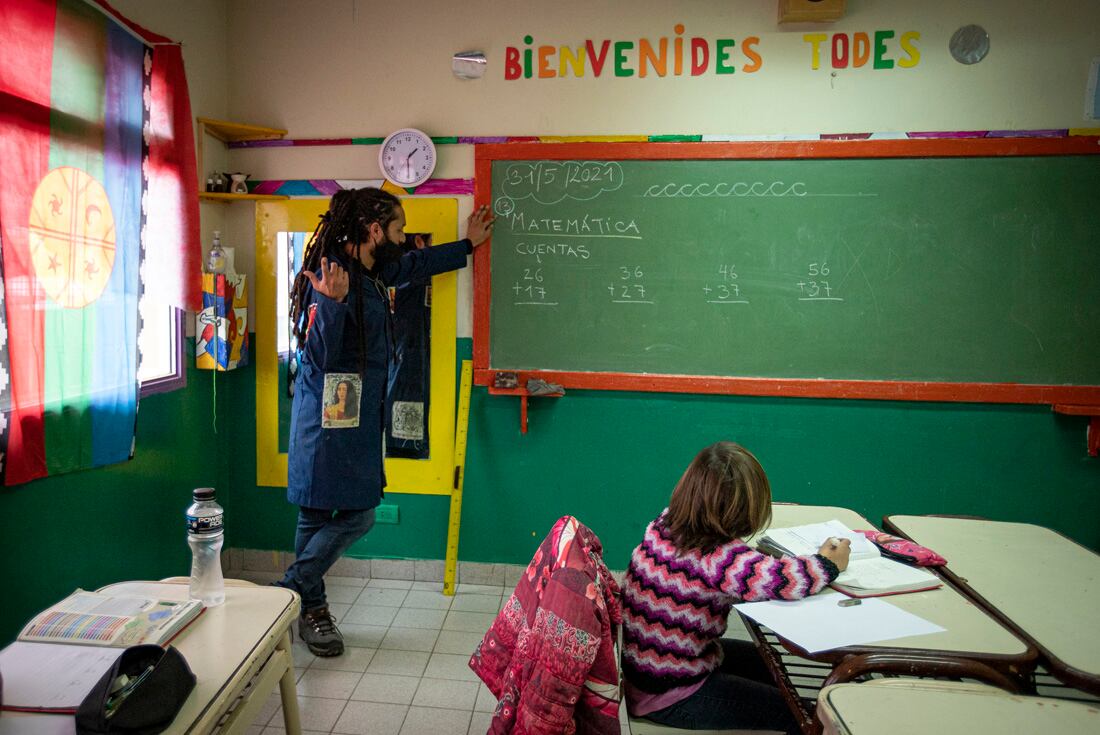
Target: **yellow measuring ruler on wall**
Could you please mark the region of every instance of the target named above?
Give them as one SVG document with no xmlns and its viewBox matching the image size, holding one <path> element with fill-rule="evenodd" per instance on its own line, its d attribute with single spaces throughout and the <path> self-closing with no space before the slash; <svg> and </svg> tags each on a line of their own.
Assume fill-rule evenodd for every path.
<svg viewBox="0 0 1100 735">
<path fill-rule="evenodd" d="M 462 360 L 459 396 L 456 418 L 454 453 L 454 479 L 450 502 L 443 591 L 445 595 L 451 596 L 455 594 L 456 585 L 459 537 L 469 418 L 470 402 L 472 383 L 472 364 L 470 360 Z"/>
</svg>

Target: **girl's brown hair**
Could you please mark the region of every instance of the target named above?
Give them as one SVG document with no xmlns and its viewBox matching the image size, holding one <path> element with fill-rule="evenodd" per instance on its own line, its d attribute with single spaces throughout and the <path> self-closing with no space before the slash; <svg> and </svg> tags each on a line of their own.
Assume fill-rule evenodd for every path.
<svg viewBox="0 0 1100 735">
<path fill-rule="evenodd" d="M 771 495 L 769 482 L 758 460 L 745 448 L 733 442 L 718 442 L 701 450 L 685 471 L 674 491 L 663 523 L 670 533 L 675 544 L 681 550 L 698 549 L 705 554 L 712 552 L 717 546 L 738 538 L 746 538 L 767 527 L 771 520 Z"/>
</svg>

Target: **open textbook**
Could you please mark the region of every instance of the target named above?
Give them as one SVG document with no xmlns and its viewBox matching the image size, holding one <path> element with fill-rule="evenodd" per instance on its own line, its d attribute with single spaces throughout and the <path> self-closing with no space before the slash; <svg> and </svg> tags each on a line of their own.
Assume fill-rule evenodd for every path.
<svg viewBox="0 0 1100 735">
<path fill-rule="evenodd" d="M 848 568 L 838 576 L 831 586 L 847 595 L 855 597 L 867 597 L 928 590 L 942 586 L 940 579 L 928 571 L 910 566 L 882 557 L 877 547 L 863 535 L 853 531 L 836 519 L 827 522 L 780 529 L 769 529 L 758 543 L 759 550 L 776 555 L 806 555 L 815 553 L 830 538 L 845 538 L 851 541 L 851 552 Z"/>
<path fill-rule="evenodd" d="M 163 644 L 167 642 L 202 611 L 202 603 L 196 600 L 178 601 L 162 601 L 132 594 L 114 595 L 78 590 L 73 594 L 38 614 L 24 627 L 18 637 L 18 641 L 31 642 L 77 644 L 113 647 L 126 647 L 139 644 Z"/>
<path fill-rule="evenodd" d="M 139 644 L 165 645 L 203 611 L 200 601 L 164 601 L 133 594 L 110 594 L 77 590 L 65 599 L 36 615 L 24 627 L 15 642 L 0 650 L 0 668 L 4 681 L 4 700 L 1 709 L 71 713 L 127 647 Z"/>
</svg>

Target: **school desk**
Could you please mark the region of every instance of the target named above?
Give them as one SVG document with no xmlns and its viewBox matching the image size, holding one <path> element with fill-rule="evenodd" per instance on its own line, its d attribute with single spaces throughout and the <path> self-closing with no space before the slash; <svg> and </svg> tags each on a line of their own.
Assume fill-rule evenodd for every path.
<svg viewBox="0 0 1100 735">
<path fill-rule="evenodd" d="M 290 626 L 298 618 L 298 595 L 285 589 L 227 580 L 225 604 L 207 609 L 171 642 L 183 655 L 196 677 L 196 685 L 170 728 L 164 732 L 170 735 L 217 732 L 221 734 L 244 733 L 278 682 L 281 692 L 285 728 L 288 735 L 301 734 L 290 640 Z M 127 582 L 110 585 L 100 590 L 115 593 L 129 593 L 169 600 L 185 600 L 188 595 L 188 582 L 184 581 Z M 75 732 L 75 720 L 68 715 L 5 713 L 4 718 L 47 718 L 48 732 L 62 735 Z"/>
<path fill-rule="evenodd" d="M 822 690 L 817 703 L 817 711 L 825 735 L 877 735 L 885 732 L 891 735 L 990 735 L 1014 732 L 1066 735 L 1096 731 L 1100 712 L 1094 705 L 1049 698 L 1011 695 L 992 687 L 944 682 L 904 679 L 886 679 L 857 684 L 832 685 Z"/>
<path fill-rule="evenodd" d="M 812 654 L 744 617 L 744 621 L 805 733 L 820 732 L 812 708 L 812 701 L 821 686 L 849 681 L 864 674 L 876 672 L 923 676 L 948 676 L 981 680 L 1011 691 L 1021 691 L 1034 668 L 1038 655 L 1036 650 L 949 584 L 938 589 L 890 596 L 888 602 L 944 628 L 943 632 L 844 647 Z M 779 528 L 821 522 L 836 519 L 854 530 L 874 528 L 872 524 L 854 511 L 835 507 L 781 504 L 775 503 L 771 527 Z M 827 590 L 819 594 L 838 595 L 835 591 Z"/>
<path fill-rule="evenodd" d="M 947 558 L 946 577 L 1038 649 L 1043 667 L 1065 684 L 1100 696 L 1100 632 L 1095 623 L 1100 604 L 1100 556 L 1052 530 L 1035 525 L 962 518 L 892 515 L 884 519 L 884 528 L 934 550 Z"/>
</svg>

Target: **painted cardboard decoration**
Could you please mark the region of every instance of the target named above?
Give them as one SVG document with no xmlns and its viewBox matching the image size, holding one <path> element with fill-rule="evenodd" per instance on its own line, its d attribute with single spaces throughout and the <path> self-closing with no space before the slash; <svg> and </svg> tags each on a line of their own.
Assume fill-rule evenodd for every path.
<svg viewBox="0 0 1100 735">
<path fill-rule="evenodd" d="M 247 288 L 245 275 L 226 275 L 203 273 L 202 310 L 196 314 L 195 335 L 196 368 L 225 371 L 234 369 L 248 364 L 249 345 L 247 311 Z"/>
</svg>

